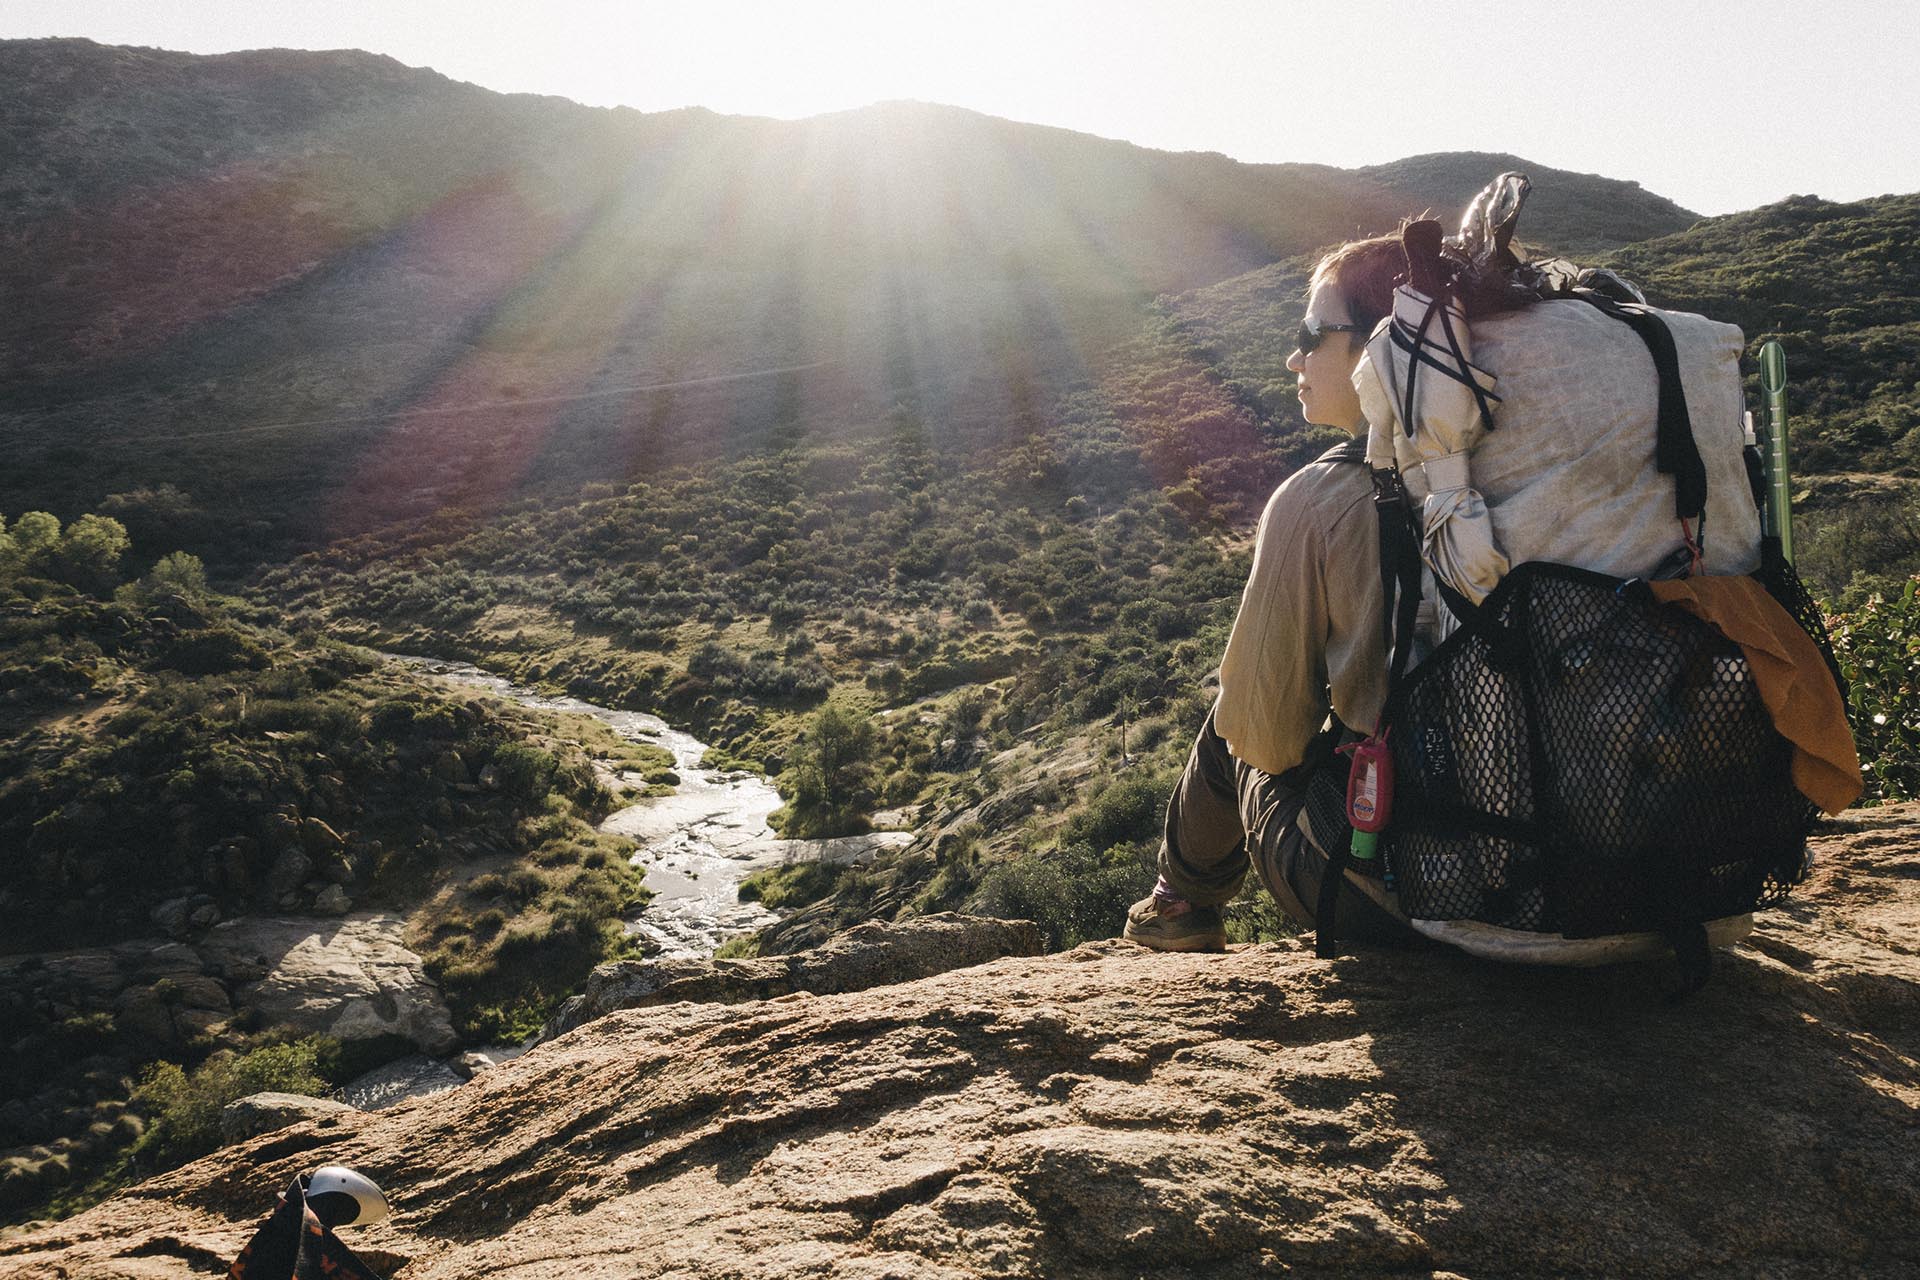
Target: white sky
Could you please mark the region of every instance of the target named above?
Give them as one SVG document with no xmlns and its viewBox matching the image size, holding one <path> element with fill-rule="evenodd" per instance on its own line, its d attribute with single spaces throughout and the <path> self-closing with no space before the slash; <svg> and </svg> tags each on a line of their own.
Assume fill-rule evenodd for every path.
<svg viewBox="0 0 1920 1280">
<path fill-rule="evenodd" d="M 903 97 L 944 103 L 1168 149 L 1218 151 L 1245 161 L 1311 161 L 1350 167 L 1440 150 L 1508 151 L 1546 165 L 1631 179 L 1700 213 L 1724 213 L 1807 192 L 1838 200 L 1920 189 L 1920 11 L 1907 0 L 1499 0 L 1479 5 L 1410 0 L 1334 3 L 1317 0 L 972 0 L 165 0 L 3 0 L 0 37 L 67 35 L 206 53 L 261 47 L 363 48 L 502 91 L 538 92 L 649 111 L 699 104 L 722 112 L 796 117 Z"/>
</svg>

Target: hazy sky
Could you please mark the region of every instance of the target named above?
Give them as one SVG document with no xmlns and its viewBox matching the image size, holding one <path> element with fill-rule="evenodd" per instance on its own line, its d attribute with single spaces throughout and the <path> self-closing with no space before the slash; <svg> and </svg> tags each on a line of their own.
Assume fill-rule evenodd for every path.
<svg viewBox="0 0 1920 1280">
<path fill-rule="evenodd" d="M 1807 192 L 1835 199 L 1920 190 L 1920 18 L 1905 0 L 1507 0 L 1503 3 L 1323 3 L 1318 0 L 1033 0 L 950 3 L 916 0 L 4 0 L 0 37 L 68 35 L 207 53 L 260 47 L 363 48 L 499 90 L 558 94 L 584 103 L 654 110 L 700 104 L 722 112 L 796 117 L 903 97 L 945 103 L 1169 149 L 1218 151 L 1245 161 L 1312 161 L 1350 167 L 1436 150 L 1504 150 L 1553 166 L 1634 180 L 1701 213 L 1723 213 Z"/>
</svg>

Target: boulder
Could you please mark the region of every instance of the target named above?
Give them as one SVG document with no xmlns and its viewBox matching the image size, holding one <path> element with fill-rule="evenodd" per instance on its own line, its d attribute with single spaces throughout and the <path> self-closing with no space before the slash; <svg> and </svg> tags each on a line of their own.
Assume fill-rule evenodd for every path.
<svg viewBox="0 0 1920 1280">
<path fill-rule="evenodd" d="M 230 1016 L 232 1011 L 225 988 L 212 978 L 195 973 L 161 977 L 152 982 L 129 985 L 120 992 L 114 1003 L 115 1026 L 121 1031 L 133 1033 L 157 1046 L 177 1048 L 189 1039 Z"/>
<path fill-rule="evenodd" d="M 324 1098 L 277 1092 L 263 1092 L 242 1098 L 226 1105 L 221 1111 L 221 1134 L 223 1142 L 230 1144 L 296 1124 L 331 1120 L 358 1114 L 358 1109 L 346 1103 Z"/>
<path fill-rule="evenodd" d="M 151 910 L 149 918 L 156 927 L 170 936 L 181 936 L 185 932 L 194 904 L 191 895 L 165 900 Z"/>
<path fill-rule="evenodd" d="M 343 916 L 351 910 L 351 899 L 339 883 L 332 883 L 327 885 L 314 897 L 313 909 L 316 914 L 324 916 Z"/>
<path fill-rule="evenodd" d="M 259 973 L 259 978 L 241 983 L 234 994 L 235 1006 L 256 1009 L 267 1024 L 284 1026 L 300 1034 L 327 1034 L 343 1040 L 371 1039 L 386 1035 L 399 1035 L 429 1053 L 450 1053 L 458 1043 L 440 990 L 426 975 L 420 957 L 403 946 L 404 922 L 400 916 L 381 913 L 357 913 L 335 920 L 261 918 L 226 922 L 209 931 L 199 946 L 209 963 L 224 973 Z"/>
<path fill-rule="evenodd" d="M 339 1089 L 340 1100 L 364 1111 L 379 1110 L 413 1098 L 429 1096 L 464 1084 L 466 1078 L 441 1060 L 425 1055 L 410 1055 L 379 1067 L 356 1078 Z"/>
<path fill-rule="evenodd" d="M 470 1050 L 459 1055 L 448 1064 L 453 1070 L 464 1078 L 469 1079 L 481 1072 L 518 1057 L 526 1051 L 526 1046 L 490 1046 L 479 1049 Z"/>
<path fill-rule="evenodd" d="M 894 923 L 868 922 L 844 931 L 816 950 L 789 955 L 749 959 L 686 958 L 618 961 L 596 967 L 581 994 L 569 999 L 537 1037 L 547 1040 L 614 1010 L 693 1000 L 708 1003 L 735 1003 L 801 992 L 824 994 L 858 991 L 919 978 L 1012 955 L 1038 955 L 1044 947 L 1044 934 L 1032 923 L 944 913 Z"/>
<path fill-rule="evenodd" d="M 344 840 L 329 824 L 318 818 L 309 816 L 300 821 L 300 838 L 303 846 L 310 856 L 317 860 L 322 860 L 341 851 L 344 847 Z"/>
<path fill-rule="evenodd" d="M 1565 1276 L 1909 1278 L 1920 1255 L 1920 1076 L 1920 805 L 1854 812 L 1820 838 L 1814 879 L 1783 907 L 1763 912 L 1750 942 L 1717 954 L 1711 983 L 1685 1003 L 1669 1003 L 1665 965 L 1580 971 L 1503 967 L 1452 951 L 1354 951 L 1327 962 L 1302 940 L 1233 948 L 1224 955 L 1163 955 L 1113 940 L 1054 955 L 1010 957 L 893 986 L 725 1004 L 686 1002 L 612 1012 L 441 1095 L 217 1153 L 65 1220 L 0 1238 L 0 1274 L 188 1278 L 236 1257 L 292 1175 L 325 1162 L 356 1167 L 388 1189 L 399 1213 L 350 1237 L 357 1252 L 438 1280 L 616 1274 L 639 1277 L 958 1277 Z"/>
<path fill-rule="evenodd" d="M 313 871 L 313 862 L 300 847 L 289 845 L 280 851 L 266 877 L 262 890 L 262 897 L 269 903 L 284 905 Z"/>
</svg>

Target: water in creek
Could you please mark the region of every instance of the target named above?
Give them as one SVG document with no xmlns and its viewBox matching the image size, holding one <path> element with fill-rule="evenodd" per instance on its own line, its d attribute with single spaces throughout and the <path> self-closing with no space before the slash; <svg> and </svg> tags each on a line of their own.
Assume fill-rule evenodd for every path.
<svg viewBox="0 0 1920 1280">
<path fill-rule="evenodd" d="M 594 715 L 629 740 L 661 746 L 672 752 L 680 782 L 673 795 L 642 800 L 607 817 L 599 829 L 634 840 L 639 847 L 634 857 L 655 896 L 640 916 L 627 922 L 628 931 L 642 934 L 669 956 L 707 956 L 724 939 L 771 924 L 779 917 L 756 903 L 739 901 L 738 885 L 752 871 L 802 861 L 861 862 L 882 849 L 901 847 L 912 839 L 908 832 L 886 832 L 824 840 L 781 840 L 767 824 L 767 817 L 783 803 L 770 781 L 753 773 L 701 769 L 707 745 L 651 714 L 611 709 L 570 697 L 550 697 L 465 663 L 389 655 L 413 668 L 460 686 L 482 689 L 530 707 Z M 637 775 L 624 774 L 621 779 L 637 787 L 645 785 Z"/>
</svg>

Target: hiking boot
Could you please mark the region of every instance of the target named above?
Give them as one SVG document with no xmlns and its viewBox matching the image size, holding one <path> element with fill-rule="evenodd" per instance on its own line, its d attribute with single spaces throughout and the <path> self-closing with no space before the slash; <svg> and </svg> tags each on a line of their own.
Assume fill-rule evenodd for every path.
<svg viewBox="0 0 1920 1280">
<path fill-rule="evenodd" d="M 1165 909 L 1170 901 L 1153 894 L 1129 908 L 1123 938 L 1155 950 L 1177 952 L 1220 952 L 1226 950 L 1226 934 L 1218 907 L 1189 904 L 1177 914 Z"/>
</svg>

